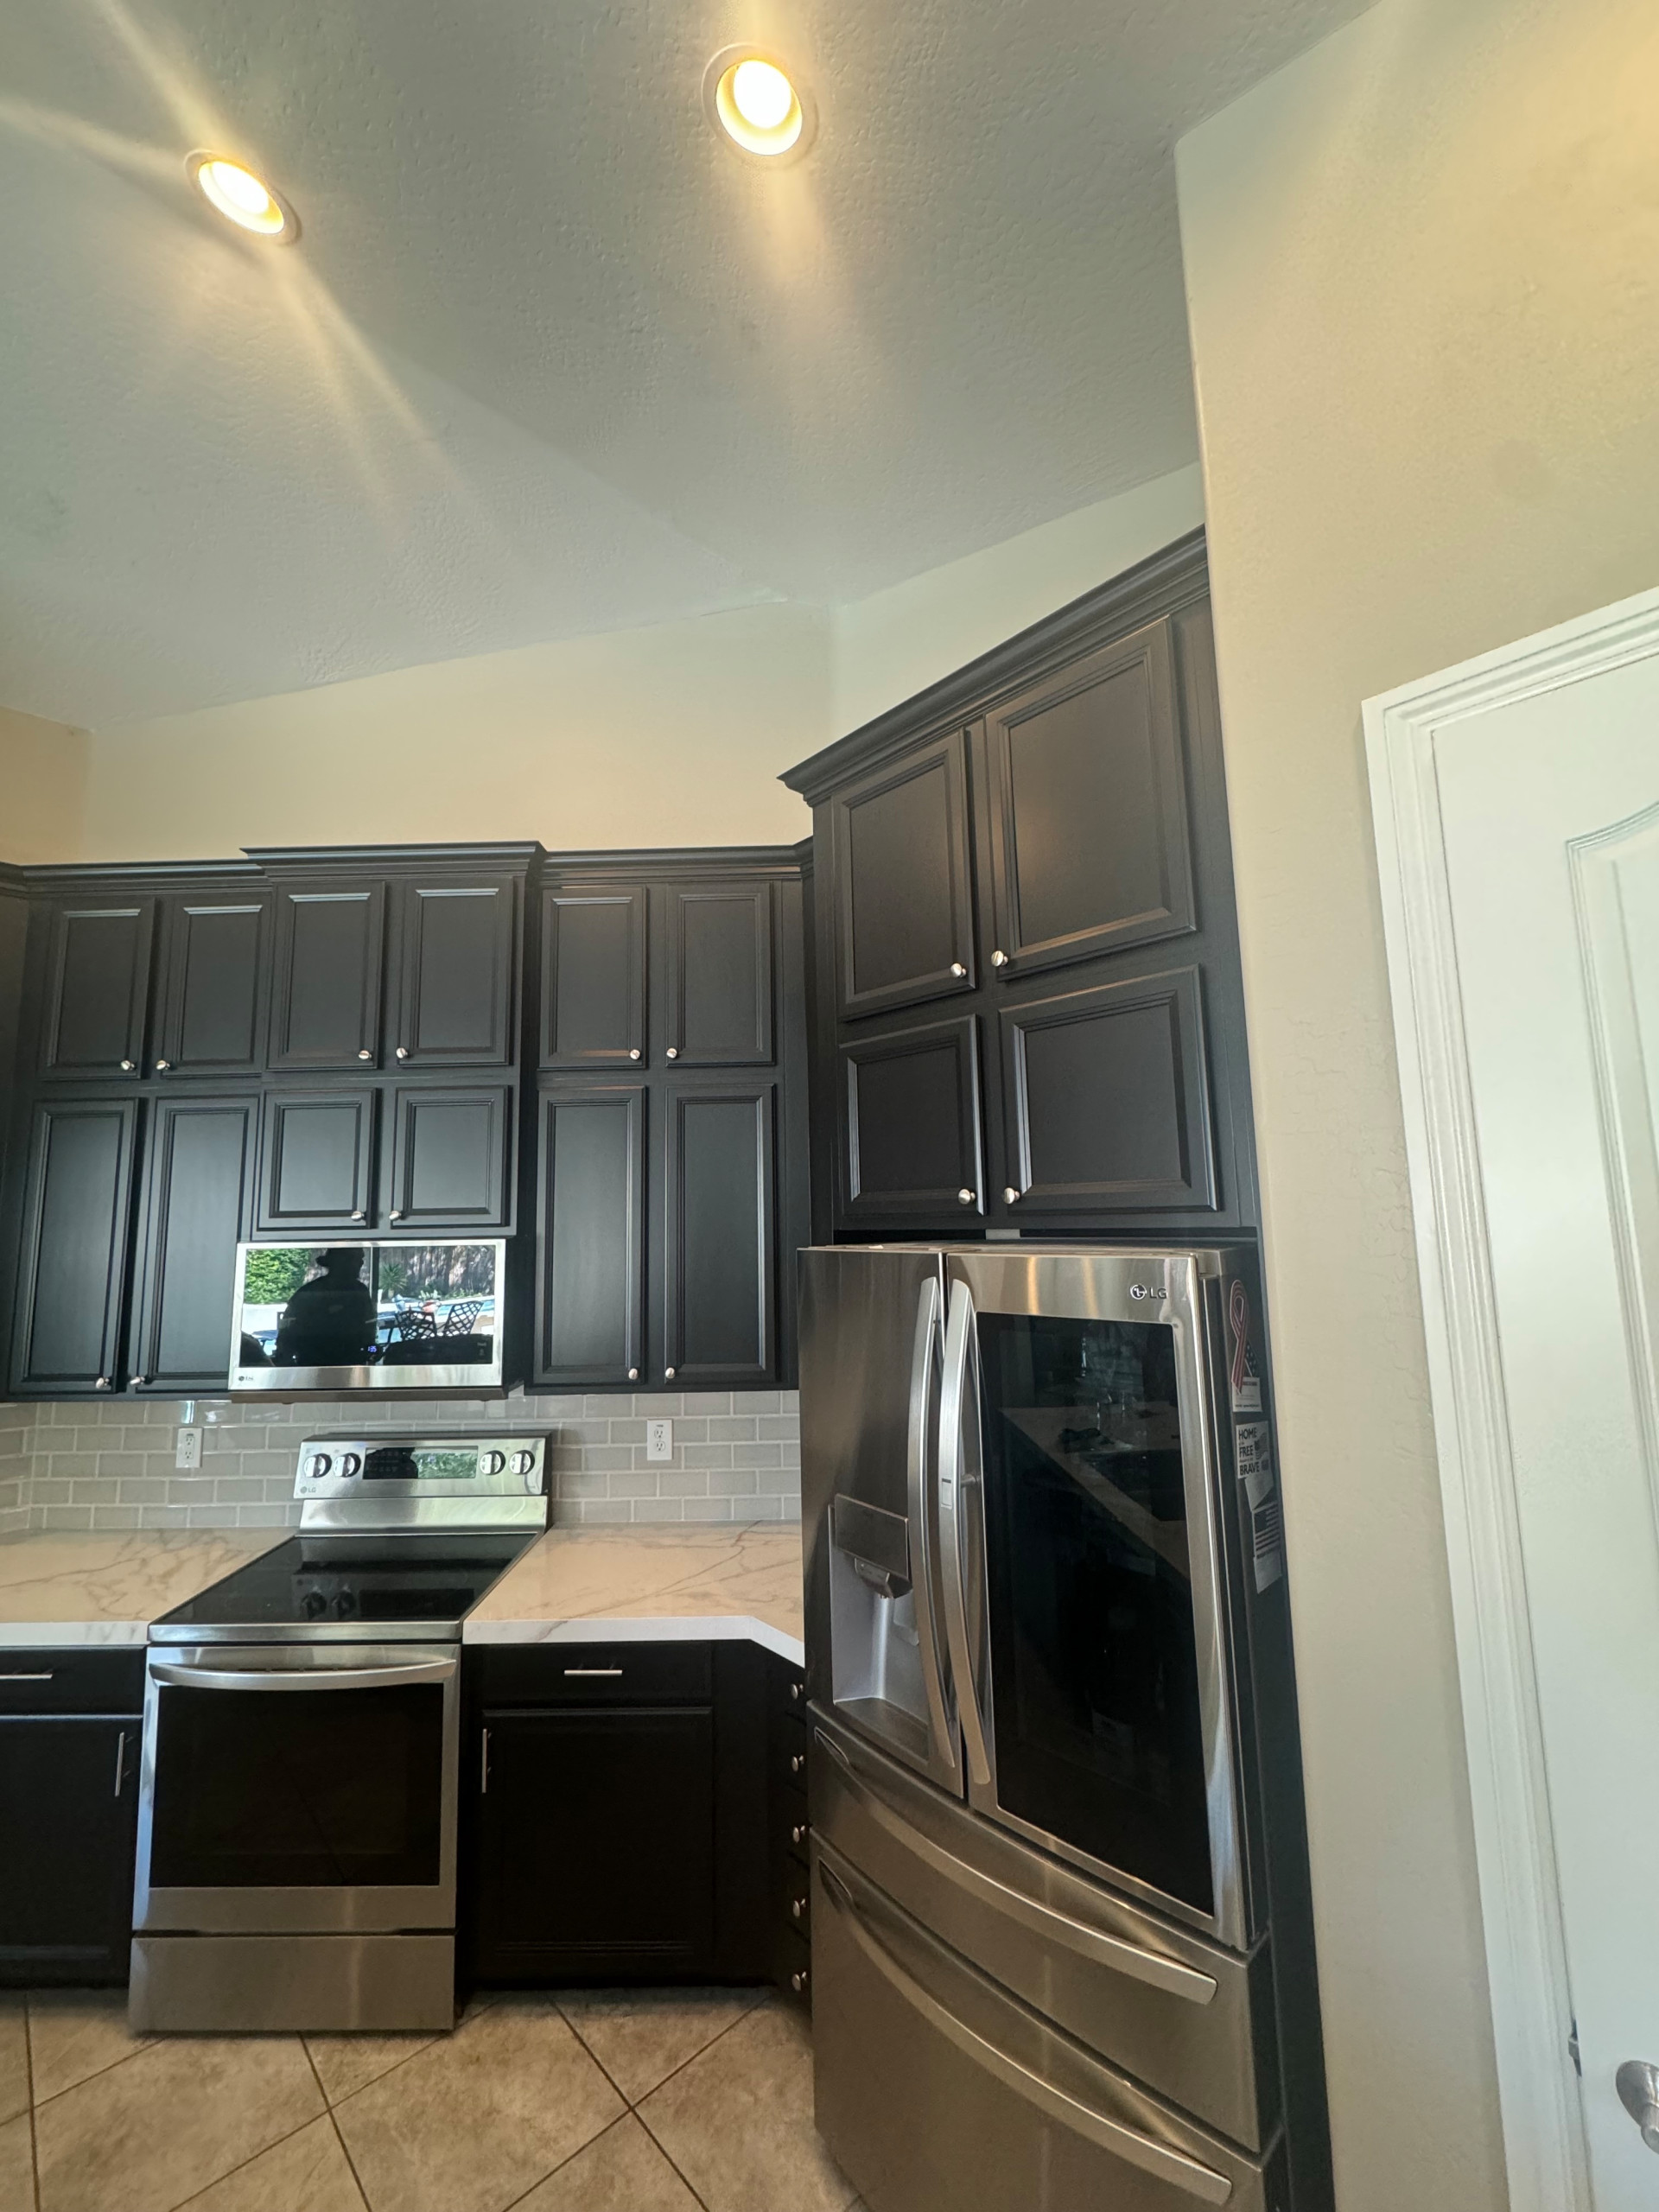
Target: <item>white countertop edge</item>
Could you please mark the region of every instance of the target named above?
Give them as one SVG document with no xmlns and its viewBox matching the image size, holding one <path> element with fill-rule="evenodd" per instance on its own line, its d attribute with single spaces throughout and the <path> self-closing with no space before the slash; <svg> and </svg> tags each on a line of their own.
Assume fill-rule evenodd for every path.
<svg viewBox="0 0 1659 2212">
<path fill-rule="evenodd" d="M 715 1616 L 606 1617 L 601 1616 L 518 1620 L 469 1618 L 463 1624 L 462 1640 L 466 1645 L 739 1640 L 748 1640 L 798 1666 L 804 1666 L 804 1642 L 755 1617 L 723 1614 Z"/>
<path fill-rule="evenodd" d="M 21 1650 L 46 1649 L 141 1648 L 147 1644 L 149 1624 L 147 1620 L 129 1621 L 100 1619 L 58 1622 L 0 1622 L 0 1650 Z"/>
</svg>

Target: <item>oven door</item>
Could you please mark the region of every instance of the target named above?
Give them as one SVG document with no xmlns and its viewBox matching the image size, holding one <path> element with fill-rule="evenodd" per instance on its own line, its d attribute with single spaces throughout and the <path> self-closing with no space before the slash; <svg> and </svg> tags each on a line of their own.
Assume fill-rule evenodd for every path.
<svg viewBox="0 0 1659 2212">
<path fill-rule="evenodd" d="M 328 1644 L 269 1646 L 207 1645 L 150 1649 L 148 1664 L 134 1927 L 137 1930 L 276 1933 L 448 1929 L 454 1922 L 459 1663 L 454 1646 Z"/>
<path fill-rule="evenodd" d="M 970 1803 L 978 1810 L 1240 1950 L 1252 1937 L 1243 1869 L 1208 1357 L 1207 1284 L 1191 1253 L 968 1254 L 947 1255 L 948 1303 L 938 1471 L 943 1610 L 963 1726 Z"/>
</svg>

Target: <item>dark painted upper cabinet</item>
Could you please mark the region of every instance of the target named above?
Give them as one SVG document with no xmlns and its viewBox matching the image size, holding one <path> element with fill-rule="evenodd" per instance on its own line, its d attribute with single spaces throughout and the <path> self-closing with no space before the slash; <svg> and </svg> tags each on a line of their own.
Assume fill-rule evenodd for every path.
<svg viewBox="0 0 1659 2212">
<path fill-rule="evenodd" d="M 759 1387 L 776 1374 L 776 1127 L 778 1092 L 776 1083 L 704 1080 L 671 1086 L 663 1096 L 661 1187 L 664 1208 L 664 1380 L 681 1389 Z"/>
<path fill-rule="evenodd" d="M 639 1382 L 645 1364 L 645 1154 L 646 1092 L 641 1085 L 566 1078 L 546 1090 L 539 1101 L 538 1224 L 539 1242 L 536 1372 L 540 1382 L 556 1386 L 626 1389 Z"/>
<path fill-rule="evenodd" d="M 836 918 L 836 1001 L 843 1019 L 971 990 L 975 982 L 972 870 L 966 734 L 957 729 L 849 782 L 829 799 L 830 868 Z"/>
<path fill-rule="evenodd" d="M 1195 918 L 1171 623 L 1164 619 L 1077 662 L 987 716 L 986 736 L 993 795 L 991 841 L 995 896 L 993 966 L 1007 977 L 1189 931 Z"/>
<path fill-rule="evenodd" d="M 382 882 L 321 878 L 279 885 L 277 892 L 269 1065 L 273 1071 L 359 1071 L 378 1065 L 380 1039 L 385 887 Z"/>
<path fill-rule="evenodd" d="M 397 885 L 398 979 L 391 1058 L 397 1065 L 411 1070 L 464 1065 L 506 1065 L 515 1058 L 518 886 L 511 876 L 469 881 L 408 880 Z"/>
<path fill-rule="evenodd" d="M 121 1325 L 131 1223 L 131 1190 L 140 1103 L 134 1098 L 107 1097 L 91 1101 L 42 1101 L 35 1109 L 24 1192 L 13 1322 L 12 1390 L 19 1395 L 54 1395 L 113 1389 L 118 1382 Z"/>
<path fill-rule="evenodd" d="M 385 1225 L 395 1230 L 499 1230 L 512 1227 L 512 1196 L 509 1176 L 513 1126 L 512 1087 L 499 1084 L 473 1086 L 399 1086 L 392 1092 L 391 1187 Z"/>
<path fill-rule="evenodd" d="M 155 1072 L 221 1077 L 256 1074 L 263 1065 L 270 908 L 270 896 L 259 889 L 224 893 L 177 894 L 165 899 L 161 956 L 161 1014 L 155 1042 Z"/>
<path fill-rule="evenodd" d="M 879 1230 L 894 1224 L 931 1224 L 948 1234 L 976 1226 L 985 1210 L 976 1016 L 967 1015 L 874 1034 L 861 1033 L 839 1049 L 840 1198 L 842 1218 Z"/>
<path fill-rule="evenodd" d="M 143 1068 L 155 899 L 143 896 L 54 903 L 45 916 L 48 935 L 39 1019 L 39 1065 L 43 1075 L 85 1079 L 95 1077 L 137 1075 Z"/>
<path fill-rule="evenodd" d="M 620 883 L 602 887 L 548 888 L 542 896 L 540 1061 L 549 1070 L 623 1069 L 642 1063 L 646 1049 L 646 988 L 648 893 L 645 885 Z"/>
<path fill-rule="evenodd" d="M 257 1102 L 251 1096 L 178 1096 L 156 1099 L 150 1114 L 130 1347 L 130 1387 L 167 1395 L 224 1389 L 230 1361 L 229 1323 L 235 1281 L 235 1249 L 250 1217 L 257 1127 Z"/>
<path fill-rule="evenodd" d="M 323 1232 L 368 1226 L 372 1213 L 378 1090 L 353 1087 L 322 1090 L 267 1090 L 262 1103 L 257 1228 L 262 1234 L 315 1230 Z"/>
<path fill-rule="evenodd" d="M 672 885 L 666 893 L 666 1029 L 663 1057 L 686 1068 L 770 1065 L 774 1058 L 772 994 L 773 893 L 770 881 Z"/>
</svg>

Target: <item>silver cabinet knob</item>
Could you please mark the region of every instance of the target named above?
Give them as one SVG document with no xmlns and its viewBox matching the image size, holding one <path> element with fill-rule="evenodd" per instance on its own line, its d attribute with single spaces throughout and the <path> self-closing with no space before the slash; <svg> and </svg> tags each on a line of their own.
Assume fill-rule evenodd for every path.
<svg viewBox="0 0 1659 2212">
<path fill-rule="evenodd" d="M 794 1824 L 791 1827 L 791 1841 L 798 1847 L 805 1842 L 810 1832 L 808 1823 L 802 1822 Z"/>
<path fill-rule="evenodd" d="M 111 1388 L 111 1378 L 106 1376 L 100 1376 L 96 1378 L 94 1386 L 96 1389 L 105 1390 Z"/>
<path fill-rule="evenodd" d="M 976 1194 L 972 1188 L 963 1187 L 958 1190 L 957 1196 L 959 1204 L 966 1205 L 975 1204 Z"/>
<path fill-rule="evenodd" d="M 389 1215 L 389 1219 L 392 1222 L 399 1222 L 404 1217 L 402 1210 L 391 1210 Z"/>
<path fill-rule="evenodd" d="M 357 1056 L 359 1061 L 365 1062 L 370 1061 L 373 1056 L 372 1051 L 367 1048 L 360 1048 Z"/>
<path fill-rule="evenodd" d="M 396 1048 L 395 1056 L 399 1061 L 407 1060 L 410 1056 L 408 1048 L 401 1046 Z"/>
<path fill-rule="evenodd" d="M 791 1900 L 791 1916 L 798 1921 L 804 1917 L 807 1909 L 807 1901 L 805 1897 L 798 1897 Z"/>
<path fill-rule="evenodd" d="M 139 1374 L 132 1376 L 131 1380 L 134 1388 L 144 1387 L 147 1383 L 149 1378 L 143 1375 Z"/>
<path fill-rule="evenodd" d="M 1017 1203 L 1021 1194 L 1016 1187 L 1009 1185 L 1004 1188 L 1003 1195 L 1004 1202 L 1010 1205 Z"/>
<path fill-rule="evenodd" d="M 641 1048 L 634 1047 L 629 1050 L 628 1056 L 631 1061 L 639 1062 L 642 1056 Z"/>
<path fill-rule="evenodd" d="M 667 1366 L 664 1371 L 665 1380 L 673 1380 L 677 1371 L 674 1366 Z"/>
<path fill-rule="evenodd" d="M 793 1774 L 798 1774 L 804 1770 L 806 1764 L 806 1755 L 803 1753 L 796 1753 L 790 1756 L 790 1771 Z"/>
<path fill-rule="evenodd" d="M 1008 956 L 1000 949 L 993 951 L 991 957 L 993 966 L 1001 969 L 1007 964 Z"/>
<path fill-rule="evenodd" d="M 789 1686 L 789 1696 L 791 1703 L 798 1703 L 804 1695 L 804 1684 L 798 1681 L 792 1681 Z"/>
<path fill-rule="evenodd" d="M 809 1982 L 809 1973 L 804 1969 L 792 1972 L 790 1978 L 790 1986 L 798 1994 L 805 1994 Z"/>
<path fill-rule="evenodd" d="M 359 1209 L 352 1212 L 350 1218 L 355 1222 L 363 1222 L 365 1218 L 365 1210 Z"/>
<path fill-rule="evenodd" d="M 1651 2151 L 1659 2152 L 1659 2069 L 1646 2062 L 1629 2060 L 1618 2066 L 1614 2082 L 1621 2102 L 1639 2127 L 1643 2142 Z"/>
<path fill-rule="evenodd" d="M 671 1060 L 676 1059 L 679 1057 L 679 1048 L 671 1046 L 666 1048 L 666 1058 Z"/>
<path fill-rule="evenodd" d="M 637 1367 L 630 1367 L 626 1372 L 626 1378 L 631 1382 L 638 1381 L 639 1371 Z"/>
<path fill-rule="evenodd" d="M 950 963 L 950 972 L 954 977 L 960 978 L 965 977 L 968 972 L 965 963 L 957 961 Z"/>
<path fill-rule="evenodd" d="M 118 1064 L 120 1070 L 124 1072 L 135 1072 L 136 1064 L 131 1058 L 124 1058 Z"/>
<path fill-rule="evenodd" d="M 172 1063 L 168 1059 L 163 1058 L 156 1059 L 156 1065 L 157 1072 L 165 1072 L 170 1069 Z"/>
</svg>

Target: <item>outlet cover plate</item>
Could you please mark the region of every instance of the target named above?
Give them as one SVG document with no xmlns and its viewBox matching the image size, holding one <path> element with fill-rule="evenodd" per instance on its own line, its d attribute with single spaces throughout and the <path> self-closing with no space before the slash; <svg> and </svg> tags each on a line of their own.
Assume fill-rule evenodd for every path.
<svg viewBox="0 0 1659 2212">
<path fill-rule="evenodd" d="M 648 1462 L 666 1462 L 671 1460 L 673 1449 L 672 1438 L 673 1424 L 671 1419 L 652 1419 L 646 1421 L 646 1458 Z"/>
</svg>

